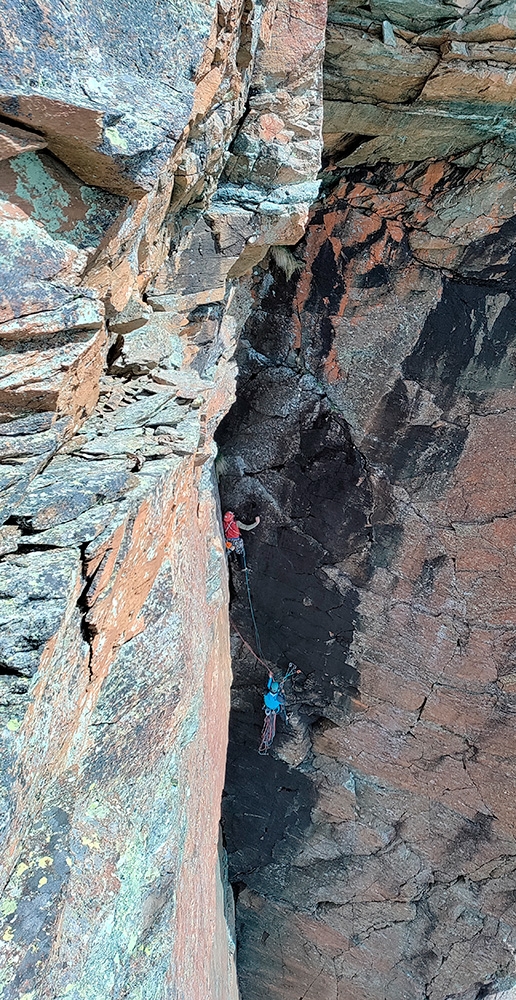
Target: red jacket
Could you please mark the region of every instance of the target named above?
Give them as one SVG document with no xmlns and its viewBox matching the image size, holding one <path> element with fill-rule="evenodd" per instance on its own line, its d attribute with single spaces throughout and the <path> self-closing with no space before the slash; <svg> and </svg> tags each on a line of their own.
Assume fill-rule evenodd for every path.
<svg viewBox="0 0 516 1000">
<path fill-rule="evenodd" d="M 223 520 L 224 532 L 225 538 L 230 541 L 236 540 L 236 539 L 241 537 L 234 513 L 229 510 L 224 516 Z"/>
</svg>

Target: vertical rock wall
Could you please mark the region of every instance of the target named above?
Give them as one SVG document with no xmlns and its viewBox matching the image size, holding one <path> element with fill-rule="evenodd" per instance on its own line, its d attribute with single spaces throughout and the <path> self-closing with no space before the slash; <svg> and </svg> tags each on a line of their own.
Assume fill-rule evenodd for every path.
<svg viewBox="0 0 516 1000">
<path fill-rule="evenodd" d="M 226 567 L 213 466 L 213 432 L 234 399 L 234 346 L 252 304 L 243 276 L 274 242 L 298 242 L 316 191 L 321 146 L 324 9 L 303 35 L 304 5 L 236 3 L 78 5 L 66 12 L 59 4 L 7 5 L 0 17 L 5 56 L 0 69 L 0 237 L 2 264 L 0 307 L 0 609 L 1 869 L 0 994 L 4 1000 L 97 1000 L 124 996 L 130 1000 L 236 998 L 235 945 L 218 832 L 227 738 L 230 668 Z M 287 146 L 299 155 L 296 169 L 285 166 Z"/>
<path fill-rule="evenodd" d="M 240 337 L 238 402 L 220 430 L 223 502 L 246 517 L 261 514 L 261 526 L 247 541 L 251 585 L 264 657 L 281 672 L 292 659 L 302 671 L 288 687 L 290 716 L 266 759 L 257 755 L 266 672 L 235 632 L 235 686 L 224 809 L 231 875 L 236 889 L 241 989 L 246 1000 L 268 997 L 313 1000 L 469 1000 L 511 994 L 515 983 L 515 852 L 513 801 L 515 464 L 514 281 L 514 108 L 504 88 L 512 86 L 516 34 L 512 6 L 398 3 L 334 4 L 330 9 L 325 70 L 325 164 L 322 196 L 311 215 L 306 238 L 291 252 L 275 252 L 254 283 L 255 310 Z M 235 573 L 233 621 L 247 643 L 256 645 L 244 585 Z"/>
<path fill-rule="evenodd" d="M 514 987 L 514 833 L 512 796 L 514 464 L 514 76 L 516 28 L 512 1 L 432 3 L 402 0 L 316 4 L 309 2 L 188 4 L 20 5 L 12 0 L 0 14 L 4 53 L 0 70 L 0 595 L 1 877 L 0 986 L 2 1000 L 236 998 L 233 928 L 217 829 L 226 745 L 230 674 L 227 580 L 216 498 L 213 435 L 234 399 L 235 349 L 240 333 L 238 401 L 220 431 L 222 498 L 243 517 L 261 513 L 262 524 L 247 546 L 264 655 L 281 670 L 293 659 L 300 670 L 289 691 L 290 721 L 268 758 L 257 756 L 264 676 L 244 640 L 255 643 L 243 577 L 234 574 L 234 699 L 225 802 L 225 829 L 237 905 L 243 999 L 474 1000 Z M 325 168 L 318 196 L 322 128 Z"/>
</svg>

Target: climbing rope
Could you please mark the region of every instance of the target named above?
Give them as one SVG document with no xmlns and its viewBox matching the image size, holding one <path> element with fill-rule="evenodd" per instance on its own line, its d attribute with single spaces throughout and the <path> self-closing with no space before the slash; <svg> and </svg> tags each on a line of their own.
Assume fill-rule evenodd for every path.
<svg viewBox="0 0 516 1000">
<path fill-rule="evenodd" d="M 266 755 L 271 746 L 275 737 L 277 712 L 267 709 L 265 713 L 265 717 L 261 735 L 261 742 L 258 751 L 259 755 Z"/>
<path fill-rule="evenodd" d="M 263 660 L 263 653 L 253 605 L 249 580 L 249 572 L 246 559 L 245 547 L 243 550 L 243 558 L 247 595 L 254 631 L 256 644 L 256 648 L 259 654 L 258 659 Z"/>
<path fill-rule="evenodd" d="M 246 641 L 237 627 L 233 621 L 231 617 L 229 617 L 230 625 L 235 633 L 240 639 L 244 646 L 246 647 L 256 660 L 258 662 L 264 666 L 270 675 L 271 673 L 271 669 L 269 663 L 263 659 L 259 657 L 251 645 Z"/>
<path fill-rule="evenodd" d="M 293 662 L 289 662 L 288 670 L 281 681 L 275 681 L 273 672 L 270 665 L 265 661 L 252 598 L 245 548 L 238 529 L 244 527 L 248 529 L 254 526 L 246 526 L 236 521 L 235 516 L 232 512 L 227 512 L 224 516 L 224 533 L 228 551 L 236 553 L 238 557 L 242 559 L 242 568 L 244 572 L 248 604 L 254 631 L 256 650 L 245 640 L 230 618 L 230 624 L 245 646 L 260 664 L 264 666 L 269 676 L 268 686 L 264 696 L 265 717 L 262 729 L 260 746 L 258 752 L 262 755 L 267 754 L 275 738 L 276 726 L 276 718 L 279 713 L 285 721 L 288 721 L 285 706 L 285 700 L 284 687 L 285 681 L 297 673 L 301 673 Z M 255 524 L 259 523 L 259 518 L 255 518 Z"/>
</svg>

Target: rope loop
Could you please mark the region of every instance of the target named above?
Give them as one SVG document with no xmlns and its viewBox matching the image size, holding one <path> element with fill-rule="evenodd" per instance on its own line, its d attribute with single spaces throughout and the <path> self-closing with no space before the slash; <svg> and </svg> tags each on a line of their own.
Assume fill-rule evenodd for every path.
<svg viewBox="0 0 516 1000">
<path fill-rule="evenodd" d="M 261 742 L 258 751 L 259 754 L 266 755 L 274 740 L 276 729 L 276 712 L 268 709 L 265 709 L 265 717 L 261 737 Z"/>
</svg>

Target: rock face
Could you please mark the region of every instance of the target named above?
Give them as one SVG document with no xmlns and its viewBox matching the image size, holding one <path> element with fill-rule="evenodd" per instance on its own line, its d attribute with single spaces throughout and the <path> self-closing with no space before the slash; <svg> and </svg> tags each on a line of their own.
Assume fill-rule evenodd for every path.
<svg viewBox="0 0 516 1000">
<path fill-rule="evenodd" d="M 441 3 L 400 0 L 379 4 L 374 0 L 359 7 L 349 0 L 337 0 L 329 4 L 327 54 L 325 65 L 325 136 L 329 155 L 342 165 L 375 164 L 386 160 L 397 163 L 443 157 L 466 151 L 495 138 L 507 148 L 514 148 L 516 123 L 513 100 L 516 21 L 512 2 L 470 4 L 457 0 Z"/>
<path fill-rule="evenodd" d="M 304 37 L 303 5 L 236 3 L 78 6 L 65 12 L 60 4 L 6 5 L 0 20 L 7 55 L 0 73 L 0 224 L 3 279 L 0 300 L 0 472 L 1 482 L 0 587 L 1 880 L 0 991 L 3 1000 L 146 998 L 237 1000 L 234 929 L 219 827 L 229 708 L 230 666 L 227 575 L 213 466 L 215 429 L 234 399 L 236 340 L 252 304 L 245 281 L 235 283 L 273 244 L 299 241 L 316 193 L 321 150 L 324 10 Z M 241 149 L 249 149 L 256 128 L 260 165 L 244 181 L 237 176 Z M 297 154 L 298 170 L 286 168 L 286 141 Z M 289 41 L 291 61 L 279 58 Z"/>
<path fill-rule="evenodd" d="M 514 777 L 511 724 L 514 708 L 515 317 L 514 286 L 516 22 L 513 3 L 411 0 L 317 3 L 302 0 L 60 5 L 6 3 L 0 17 L 5 54 L 0 71 L 0 593 L 1 999 L 10 1000 L 237 1000 L 234 912 L 218 825 L 226 754 L 232 652 L 235 677 L 224 807 L 224 834 L 235 897 L 242 1000 L 471 1000 L 510 995 L 516 981 Z M 293 661 L 298 671 L 287 685 L 290 718 L 267 756 L 258 755 L 266 670 L 252 651 L 281 674 Z M 246 545 L 258 632 L 253 627 L 245 575 L 235 569 L 228 587 L 216 478 L 224 501 L 243 519 L 262 518 Z"/>
<path fill-rule="evenodd" d="M 220 430 L 223 503 L 250 519 L 259 513 L 262 523 L 246 544 L 262 656 L 281 674 L 293 660 L 301 672 L 287 686 L 290 715 L 267 758 L 257 755 L 266 671 L 249 650 L 256 645 L 244 584 L 234 574 L 235 686 L 224 808 L 231 877 L 236 887 L 240 983 L 245 1000 L 267 997 L 312 1000 L 472 1000 L 511 992 L 515 982 L 514 837 L 513 794 L 515 476 L 514 471 L 514 160 L 508 91 L 516 33 L 511 6 L 491 3 L 472 13 L 448 6 L 401 3 L 363 6 L 340 3 L 330 10 L 325 75 L 326 168 L 322 197 L 311 213 L 306 236 L 293 253 L 277 251 L 254 279 L 254 308 L 240 337 L 237 403 Z M 507 131 L 497 130 L 502 105 Z"/>
</svg>

